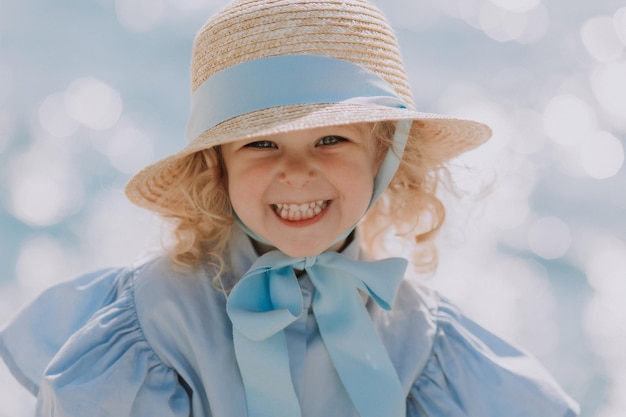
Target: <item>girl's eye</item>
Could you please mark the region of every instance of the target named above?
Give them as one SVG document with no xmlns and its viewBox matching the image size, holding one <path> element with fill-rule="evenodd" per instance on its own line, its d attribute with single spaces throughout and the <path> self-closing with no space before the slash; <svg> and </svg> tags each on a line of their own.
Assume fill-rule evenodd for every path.
<svg viewBox="0 0 626 417">
<path fill-rule="evenodd" d="M 318 141 L 317 145 L 320 146 L 328 146 L 337 144 L 349 140 L 345 138 L 340 136 L 325 136 Z"/>
<path fill-rule="evenodd" d="M 265 140 L 260 140 L 262 141 L 257 141 L 249 143 L 243 146 L 246 148 L 265 149 L 270 149 L 277 148 L 276 144 L 273 142 Z"/>
</svg>

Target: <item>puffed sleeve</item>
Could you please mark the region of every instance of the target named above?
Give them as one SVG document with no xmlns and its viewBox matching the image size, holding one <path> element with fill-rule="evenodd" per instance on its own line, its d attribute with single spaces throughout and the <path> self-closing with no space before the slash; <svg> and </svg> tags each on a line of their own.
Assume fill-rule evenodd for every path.
<svg viewBox="0 0 626 417">
<path fill-rule="evenodd" d="M 500 339 L 459 313 L 457 308 L 444 299 L 440 299 L 436 314 L 437 329 L 431 353 L 424 369 L 411 388 L 407 402 L 409 417 L 539 417 L 576 417 L 579 411 L 578 405 L 563 391 L 537 360 Z"/>
<path fill-rule="evenodd" d="M 0 332 L 0 354 L 19 381 L 37 396 L 37 417 L 188 417 L 190 413 L 189 398 L 175 371 L 163 363 L 144 338 L 134 307 L 132 280 L 133 270 L 120 269 L 99 271 L 59 285 L 46 291 Z"/>
</svg>

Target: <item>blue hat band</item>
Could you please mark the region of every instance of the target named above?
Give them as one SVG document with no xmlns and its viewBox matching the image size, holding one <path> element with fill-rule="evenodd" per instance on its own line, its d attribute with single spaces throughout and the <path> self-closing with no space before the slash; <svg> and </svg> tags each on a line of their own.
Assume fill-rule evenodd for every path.
<svg viewBox="0 0 626 417">
<path fill-rule="evenodd" d="M 317 55 L 282 55 L 245 62 L 228 68 L 215 74 L 203 82 L 192 95 L 190 116 L 188 120 L 185 135 L 187 141 L 191 142 L 206 131 L 231 118 L 255 111 L 280 106 L 304 104 L 339 103 L 348 103 L 379 106 L 402 109 L 407 107 L 391 85 L 374 72 L 351 62 Z"/>
</svg>

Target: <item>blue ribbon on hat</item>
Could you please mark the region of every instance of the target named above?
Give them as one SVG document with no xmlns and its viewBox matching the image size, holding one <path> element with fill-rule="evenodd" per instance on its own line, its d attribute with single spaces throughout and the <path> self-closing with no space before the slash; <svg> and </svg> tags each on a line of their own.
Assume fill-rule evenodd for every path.
<svg viewBox="0 0 626 417">
<path fill-rule="evenodd" d="M 278 251 L 272 251 L 261 256 L 232 290 L 227 301 L 227 312 L 232 322 L 235 351 L 245 389 L 249 416 L 295 417 L 301 415 L 299 403 L 292 384 L 286 338 L 283 330 L 303 314 L 303 299 L 294 269 L 306 271 L 315 287 L 312 308 L 324 343 L 335 368 L 352 402 L 361 417 L 404 417 L 406 400 L 394 367 L 373 326 L 358 290 L 370 295 L 382 309 L 390 309 L 408 262 L 400 257 L 368 262 L 352 260 L 335 252 L 325 252 L 315 257 L 291 258 Z"/>
<path fill-rule="evenodd" d="M 376 73 L 354 63 L 329 57 L 306 54 L 267 57 L 238 64 L 216 73 L 202 83 L 192 94 L 190 114 L 186 127 L 185 136 L 189 143 L 206 131 L 231 118 L 251 112 L 272 107 L 303 104 L 346 103 L 381 106 L 399 109 L 408 108 L 403 100 L 398 96 L 393 87 Z"/>
</svg>

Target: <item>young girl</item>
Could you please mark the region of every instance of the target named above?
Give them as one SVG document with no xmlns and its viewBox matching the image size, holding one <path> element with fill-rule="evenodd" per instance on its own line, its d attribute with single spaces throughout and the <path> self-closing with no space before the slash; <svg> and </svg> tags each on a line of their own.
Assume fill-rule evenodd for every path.
<svg viewBox="0 0 626 417">
<path fill-rule="evenodd" d="M 0 353 L 19 381 L 37 396 L 37 416 L 73 417 L 264 416 L 281 417 L 320 416 L 400 417 L 404 416 L 553 417 L 576 416 L 578 408 L 535 360 L 470 321 L 443 297 L 403 278 L 407 262 L 401 258 L 374 259 L 392 234 L 413 243 L 415 266 L 433 269 L 436 259 L 431 239 L 443 223 L 444 209 L 435 194 L 447 160 L 488 140 L 490 129 L 481 123 L 416 112 L 394 35 L 379 10 L 365 0 L 239 0 L 210 19 L 197 36 L 193 52 L 191 113 L 186 132 L 189 143 L 183 150 L 140 171 L 125 188 L 132 203 L 157 212 L 174 225 L 175 243 L 166 254 L 127 268 L 98 271 L 49 289 L 1 331 Z"/>
</svg>

